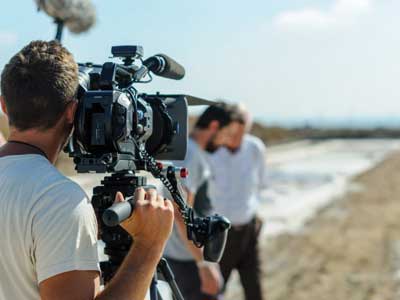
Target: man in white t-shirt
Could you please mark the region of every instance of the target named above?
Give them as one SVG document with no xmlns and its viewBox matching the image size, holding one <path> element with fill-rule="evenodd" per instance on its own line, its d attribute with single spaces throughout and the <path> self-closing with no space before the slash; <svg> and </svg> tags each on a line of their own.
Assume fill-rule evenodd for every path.
<svg viewBox="0 0 400 300">
<path fill-rule="evenodd" d="M 186 158 L 183 162 L 176 162 L 175 164 L 185 166 L 189 171 L 189 177 L 181 183 L 187 193 L 187 197 L 189 204 L 194 206 L 194 210 L 198 215 L 203 216 L 210 215 L 212 210 L 211 203 L 207 196 L 208 182 L 211 176 L 210 168 L 206 158 L 206 153 L 214 151 L 223 145 L 228 144 L 229 139 L 234 135 L 232 124 L 238 115 L 235 106 L 220 102 L 221 103 L 208 107 L 199 118 L 189 140 Z M 204 261 L 201 249 L 196 248 L 192 243 L 187 240 L 186 229 L 180 216 L 176 215 L 176 225 L 172 234 L 167 244 L 164 254 L 175 274 L 176 280 L 186 300 L 212 300 L 217 298 L 223 283 L 221 274 L 217 264 Z"/>
<path fill-rule="evenodd" d="M 208 192 L 211 199 L 214 212 L 225 216 L 231 221 L 232 226 L 229 232 L 225 251 L 219 265 L 225 282 L 227 282 L 233 269 L 237 269 L 244 289 L 246 300 L 263 300 L 260 275 L 260 265 L 258 249 L 258 237 L 261 227 L 261 221 L 256 217 L 262 195 L 267 187 L 266 156 L 266 149 L 264 143 L 258 138 L 245 133 L 250 129 L 251 123 L 248 113 L 242 108 L 238 107 L 246 123 L 236 122 L 235 134 L 227 146 L 219 149 L 215 153 L 208 155 L 208 159 L 212 175 Z"/>
<path fill-rule="evenodd" d="M 57 42 L 34 41 L 29 44 L 13 57 L 5 67 L 1 76 L 1 108 L 8 117 L 10 128 L 10 136 L 8 142 L 0 148 L 0 223 L 2 240 L 0 246 L 0 300 L 19 299 L 23 300 L 104 299 L 144 299 L 167 239 L 172 229 L 174 213 L 172 203 L 157 194 L 155 190 L 145 192 L 142 188 L 136 191 L 136 206 L 132 217 L 122 223 L 122 227 L 134 238 L 135 242 L 112 281 L 100 292 L 99 265 L 97 249 L 97 225 L 94 211 L 84 191 L 76 184 L 58 172 L 53 165 L 71 133 L 77 104 L 75 97 L 78 84 L 78 69 L 72 55 Z M 122 193 L 117 193 L 116 201 L 124 201 Z"/>
</svg>

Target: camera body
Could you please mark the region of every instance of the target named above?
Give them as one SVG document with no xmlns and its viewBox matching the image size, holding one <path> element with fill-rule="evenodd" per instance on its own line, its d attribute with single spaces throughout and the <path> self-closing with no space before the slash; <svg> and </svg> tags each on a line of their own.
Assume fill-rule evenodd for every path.
<svg viewBox="0 0 400 300">
<path fill-rule="evenodd" d="M 103 173 L 146 169 L 139 153 L 144 150 L 157 160 L 181 160 L 185 159 L 188 134 L 188 104 L 185 95 L 140 94 L 135 87 L 135 83 L 141 83 L 146 76 L 151 76 L 146 61 L 154 62 L 156 56 L 149 58 L 139 66 L 134 63 L 141 59 L 144 50 L 139 46 L 119 46 L 112 49 L 114 56 L 122 58 L 125 64 L 119 64 L 107 62 L 102 65 L 96 65 L 89 63 L 79 65 L 78 107 L 75 120 L 75 129 L 68 146 L 67 151 L 74 159 L 77 172 L 81 173 L 92 172 Z"/>
</svg>

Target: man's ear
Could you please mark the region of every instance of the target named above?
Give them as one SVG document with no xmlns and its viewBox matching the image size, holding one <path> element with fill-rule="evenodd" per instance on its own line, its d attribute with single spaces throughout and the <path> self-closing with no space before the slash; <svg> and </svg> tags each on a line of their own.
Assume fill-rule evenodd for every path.
<svg viewBox="0 0 400 300">
<path fill-rule="evenodd" d="M 75 114 L 78 106 L 78 102 L 76 101 L 72 101 L 72 102 L 68 104 L 66 109 L 65 114 L 66 119 L 69 124 L 72 124 L 74 121 Z"/>
<path fill-rule="evenodd" d="M 0 95 L 0 99 L 1 109 L 6 116 L 7 114 L 7 109 L 5 103 L 4 97 Z"/>
</svg>

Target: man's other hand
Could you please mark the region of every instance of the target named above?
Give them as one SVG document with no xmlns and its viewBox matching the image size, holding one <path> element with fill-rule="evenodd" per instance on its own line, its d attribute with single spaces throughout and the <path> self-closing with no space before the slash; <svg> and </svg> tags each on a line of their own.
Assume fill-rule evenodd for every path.
<svg viewBox="0 0 400 300">
<path fill-rule="evenodd" d="M 199 275 L 201 282 L 201 291 L 206 294 L 211 295 L 215 295 L 220 292 L 223 285 L 223 280 L 218 264 L 207 262 L 198 263 Z"/>
<path fill-rule="evenodd" d="M 133 213 L 128 219 L 121 223 L 121 226 L 134 238 L 136 246 L 142 246 L 146 248 L 159 246 L 164 247 L 166 242 L 170 235 L 172 230 L 174 218 L 174 210 L 172 202 L 157 194 L 156 190 L 152 189 L 146 191 L 142 188 L 138 188 L 135 192 L 135 205 Z M 117 192 L 115 201 L 120 202 L 125 201 L 122 193 Z"/>
</svg>

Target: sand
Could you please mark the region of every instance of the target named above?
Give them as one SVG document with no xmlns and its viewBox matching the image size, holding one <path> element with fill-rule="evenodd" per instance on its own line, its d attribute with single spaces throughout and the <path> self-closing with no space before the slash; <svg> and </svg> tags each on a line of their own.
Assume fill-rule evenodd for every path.
<svg viewBox="0 0 400 300">
<path fill-rule="evenodd" d="M 264 292 L 267 300 L 365 300 L 400 299 L 400 153 L 395 153 L 373 169 L 355 178 L 352 183 L 349 193 L 324 209 L 298 234 L 287 234 L 261 241 L 261 245 Z M 230 300 L 239 300 L 243 298 L 235 280 L 230 286 L 226 298 Z"/>
</svg>

